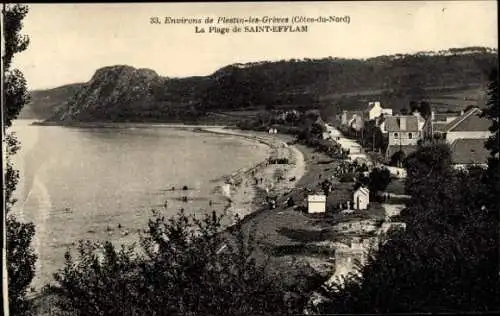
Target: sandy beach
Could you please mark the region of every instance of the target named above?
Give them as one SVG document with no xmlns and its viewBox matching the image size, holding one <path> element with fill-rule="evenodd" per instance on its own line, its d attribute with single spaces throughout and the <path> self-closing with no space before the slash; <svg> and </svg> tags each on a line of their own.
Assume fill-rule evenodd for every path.
<svg viewBox="0 0 500 316">
<path fill-rule="evenodd" d="M 256 165 L 250 168 L 237 171 L 224 179 L 218 179 L 221 181 L 231 182 L 230 187 L 230 194 L 229 198 L 230 202 L 226 210 L 228 217 L 233 217 L 236 215 L 241 219 L 260 208 L 264 200 L 266 194 L 273 196 L 280 196 L 284 193 L 293 189 L 306 172 L 306 164 L 303 153 L 294 145 L 287 145 L 287 140 L 291 140 L 290 136 L 286 135 L 272 135 L 256 132 L 248 132 L 218 127 L 206 127 L 201 129 L 206 132 L 239 136 L 255 140 L 270 146 L 270 159 L 279 159 L 286 158 L 290 162 L 287 164 L 269 164 L 267 160 L 263 161 Z"/>
</svg>

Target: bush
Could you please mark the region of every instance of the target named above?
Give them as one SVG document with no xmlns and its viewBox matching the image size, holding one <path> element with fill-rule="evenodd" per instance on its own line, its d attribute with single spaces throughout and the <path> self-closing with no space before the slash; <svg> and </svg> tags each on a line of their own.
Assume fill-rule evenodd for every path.
<svg viewBox="0 0 500 316">
<path fill-rule="evenodd" d="M 252 236 L 246 240 L 240 230 L 233 230 L 230 238 L 221 233 L 221 217 L 207 216 L 202 221 L 187 217 L 182 211 L 175 217 L 167 220 L 157 212 L 149 222 L 148 228 L 141 240 L 141 252 L 137 252 L 133 246 L 116 249 L 109 241 L 102 246 L 92 242 L 81 242 L 78 248 L 78 254 L 76 259 L 67 251 L 65 267 L 55 274 L 56 284 L 46 289 L 57 296 L 56 305 L 62 310 L 74 315 L 255 315 L 280 315 L 301 312 L 283 299 L 284 288 L 280 281 L 265 272 L 265 266 L 259 266 L 250 255 L 253 250 Z"/>
<path fill-rule="evenodd" d="M 342 183 L 353 182 L 355 178 L 356 174 L 354 173 L 345 173 L 347 174 L 342 174 L 339 179 L 340 182 Z"/>
</svg>

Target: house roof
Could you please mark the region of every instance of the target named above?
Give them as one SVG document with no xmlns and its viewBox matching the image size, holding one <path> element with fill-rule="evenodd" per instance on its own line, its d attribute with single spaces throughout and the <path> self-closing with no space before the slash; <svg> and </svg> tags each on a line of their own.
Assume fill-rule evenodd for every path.
<svg viewBox="0 0 500 316">
<path fill-rule="evenodd" d="M 396 153 L 401 150 L 405 155 L 405 157 L 407 157 L 418 149 L 418 146 L 416 145 L 401 145 L 403 146 L 397 145 L 389 145 L 386 152 L 387 157 L 391 157 Z"/>
<path fill-rule="evenodd" d="M 445 132 L 458 131 L 488 131 L 491 124 L 490 120 L 484 117 L 480 117 L 481 111 L 479 108 L 473 108 L 468 111 L 454 120 L 449 123 L 445 128 Z"/>
<path fill-rule="evenodd" d="M 453 142 L 451 146 L 452 156 L 452 162 L 455 164 L 486 164 L 490 153 L 484 146 L 485 144 L 485 139 L 458 139 Z"/>
<path fill-rule="evenodd" d="M 355 190 L 354 194 L 358 193 L 358 192 L 363 194 L 365 195 L 369 195 L 369 189 L 368 189 L 365 187 L 362 186 L 360 187 L 356 190 Z"/>
<path fill-rule="evenodd" d="M 381 105 L 379 101 L 371 101 L 371 103 L 370 101 L 366 107 L 366 111 L 370 111 L 371 110 L 376 106 L 382 107 L 381 106 Z"/>
<path fill-rule="evenodd" d="M 389 132 L 400 132 L 402 131 L 415 132 L 419 131 L 418 124 L 418 119 L 417 117 L 412 115 L 407 115 L 409 116 L 390 116 L 385 118 L 385 130 Z M 401 121 L 402 119 L 406 119 L 406 126 L 403 130 L 401 127 Z"/>
</svg>

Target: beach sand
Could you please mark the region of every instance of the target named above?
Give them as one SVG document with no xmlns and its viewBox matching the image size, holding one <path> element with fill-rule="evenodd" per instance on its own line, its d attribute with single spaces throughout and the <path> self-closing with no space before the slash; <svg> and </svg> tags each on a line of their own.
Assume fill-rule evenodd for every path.
<svg viewBox="0 0 500 316">
<path fill-rule="evenodd" d="M 288 159 L 289 164 L 268 164 L 267 160 L 260 163 L 250 168 L 236 172 L 229 177 L 234 182 L 230 186 L 230 202 L 226 210 L 226 214 L 231 218 L 237 216 L 241 219 L 259 209 L 264 201 L 266 193 L 272 196 L 280 196 L 284 193 L 289 191 L 295 187 L 297 182 L 302 178 L 306 171 L 306 163 L 303 155 L 301 151 L 293 145 L 286 145 L 287 140 L 291 140 L 290 136 L 286 135 L 269 135 L 264 133 L 252 132 L 250 133 L 242 131 L 222 128 L 203 128 L 203 131 L 214 133 L 233 135 L 253 139 L 270 146 L 270 157 L 275 159 L 284 158 Z"/>
</svg>

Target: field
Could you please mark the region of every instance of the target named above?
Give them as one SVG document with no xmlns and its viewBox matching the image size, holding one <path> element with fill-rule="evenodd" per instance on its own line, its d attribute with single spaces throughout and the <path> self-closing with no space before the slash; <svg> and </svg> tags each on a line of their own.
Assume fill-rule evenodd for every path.
<svg viewBox="0 0 500 316">
<path fill-rule="evenodd" d="M 410 96 L 396 96 L 384 95 L 382 90 L 365 90 L 355 92 L 334 94 L 319 96 L 320 106 L 324 119 L 331 121 L 335 120 L 337 115 L 343 110 L 364 110 L 370 100 L 380 100 L 385 107 L 391 107 L 395 113 L 399 112 L 401 108 L 409 108 Z M 486 88 L 481 85 L 471 85 L 467 86 L 430 87 L 425 89 L 427 97 L 426 100 L 430 102 L 432 107 L 439 112 L 457 112 L 462 110 L 471 105 L 482 107 L 485 103 L 486 97 Z"/>
<path fill-rule="evenodd" d="M 440 112 L 451 111 L 460 111 L 471 105 L 482 107 L 485 103 L 486 97 L 485 89 L 478 87 L 478 88 L 448 92 L 443 92 L 434 94 L 430 96 L 429 100 L 432 105 L 434 105 L 435 109 Z"/>
</svg>

